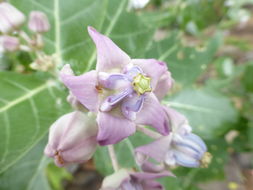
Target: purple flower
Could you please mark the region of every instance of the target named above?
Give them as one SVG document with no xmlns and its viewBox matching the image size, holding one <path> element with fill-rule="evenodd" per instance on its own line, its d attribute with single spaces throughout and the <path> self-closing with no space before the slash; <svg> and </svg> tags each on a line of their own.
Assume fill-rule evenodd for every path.
<svg viewBox="0 0 253 190">
<path fill-rule="evenodd" d="M 167 107 L 164 107 L 165 110 L 170 121 L 171 121 L 172 131 L 169 135 L 161 138 L 147 145 L 136 148 L 137 163 L 143 164 L 150 157 L 158 162 L 162 162 L 167 165 L 172 166 L 179 165 L 187 167 L 198 167 L 200 166 L 207 167 L 208 163 L 210 162 L 211 156 L 210 154 L 206 152 L 207 148 L 205 144 L 201 138 L 190 131 L 192 130 L 189 125 L 187 119 L 183 115 L 176 111 Z"/>
<path fill-rule="evenodd" d="M 25 21 L 25 17 L 23 13 L 10 4 L 5 2 L 0 2 L 0 32 L 5 33 L 3 34 L 11 32 L 14 30 L 17 30 L 24 22 Z"/>
<path fill-rule="evenodd" d="M 90 159 L 94 153 L 96 149 L 97 143 L 96 139 L 97 131 L 97 127 L 95 121 L 94 123 L 94 118 L 91 118 L 85 114 L 79 111 L 75 111 L 64 115 L 59 118 L 50 128 L 49 135 L 49 140 L 44 152 L 47 156 L 55 159 L 55 164 L 60 167 L 73 163 L 81 163 L 86 161 Z"/>
<path fill-rule="evenodd" d="M 153 173 L 143 172 L 137 172 L 139 173 L 128 171 L 126 169 L 122 169 L 118 171 L 111 175 L 106 177 L 103 181 L 102 186 L 100 190 L 164 190 L 163 186 L 159 183 L 155 181 L 155 179 L 167 176 L 171 176 L 170 172 Z"/>
<path fill-rule="evenodd" d="M 165 63 L 152 59 L 132 59 L 107 37 L 101 34 L 91 27 L 88 27 L 88 32 L 96 45 L 97 51 L 97 62 L 96 69 L 79 76 L 74 76 L 72 71 L 69 65 L 65 65 L 61 72 L 61 78 L 63 82 L 77 99 L 82 104 L 90 111 L 98 113 L 97 120 L 99 131 L 97 138 L 100 145 L 114 144 L 134 133 L 136 129 L 136 125 L 149 125 L 155 128 L 160 134 L 167 135 L 169 132 L 169 123 L 166 118 L 166 114 L 158 101 L 165 96 L 171 86 L 173 81 Z"/>
</svg>

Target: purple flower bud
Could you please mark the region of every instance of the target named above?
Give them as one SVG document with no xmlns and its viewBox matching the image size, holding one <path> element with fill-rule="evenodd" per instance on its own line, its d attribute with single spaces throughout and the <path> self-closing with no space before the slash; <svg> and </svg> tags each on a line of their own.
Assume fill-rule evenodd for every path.
<svg viewBox="0 0 253 190">
<path fill-rule="evenodd" d="M 52 124 L 49 134 L 49 140 L 44 152 L 46 155 L 55 159 L 55 164 L 60 167 L 62 167 L 68 164 L 75 163 L 81 163 L 89 160 L 92 156 L 96 149 L 97 143 L 96 139 L 97 131 L 97 126 L 95 122 L 95 119 L 79 111 L 75 111 L 64 115 L 59 118 L 56 122 Z"/>
<path fill-rule="evenodd" d="M 32 11 L 30 14 L 29 18 L 29 22 L 28 25 L 30 30 L 37 33 L 43 33 L 49 31 L 50 27 L 50 25 L 47 17 L 43 12 L 39 11 Z"/>
<path fill-rule="evenodd" d="M 23 13 L 10 4 L 5 2 L 1 2 L 3 3 L 0 3 L 0 32 L 4 33 L 8 33 L 19 28 L 24 22 L 25 21 L 25 17 Z"/>
<path fill-rule="evenodd" d="M 207 152 L 207 148 L 203 140 L 198 136 L 192 133 L 191 130 L 192 130 L 188 123 L 188 121 L 185 116 L 174 110 L 168 107 L 164 107 L 167 115 L 170 120 L 172 128 L 172 131 L 170 135 L 162 137 L 151 143 L 140 147 L 136 148 L 136 159 L 139 164 L 143 164 L 149 157 L 152 158 L 158 162 L 163 163 L 169 166 L 173 166 L 180 165 L 186 167 L 207 167 L 211 160 L 211 154 Z"/>
<path fill-rule="evenodd" d="M 152 190 L 164 190 L 163 186 L 159 183 L 155 181 L 155 179 L 167 176 L 171 176 L 171 173 L 166 171 L 159 173 L 137 172 L 139 173 L 128 171 L 125 169 L 120 169 L 120 170 L 111 175 L 106 177 L 103 181 L 102 186 L 100 190 Z"/>
<path fill-rule="evenodd" d="M 18 50 L 19 48 L 20 42 L 18 38 L 6 35 L 2 36 L 0 36 L 0 46 L 2 46 L 4 51 L 13 52 Z"/>
</svg>

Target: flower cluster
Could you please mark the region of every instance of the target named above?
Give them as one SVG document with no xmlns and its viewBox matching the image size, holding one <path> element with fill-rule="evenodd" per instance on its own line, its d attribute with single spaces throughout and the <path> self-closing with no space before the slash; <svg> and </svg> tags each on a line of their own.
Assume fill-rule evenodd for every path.
<svg viewBox="0 0 253 190">
<path fill-rule="evenodd" d="M 168 166 L 172 166 L 179 165 L 187 167 L 197 167 L 202 166 L 206 167 L 211 157 L 207 152 L 206 144 L 197 135 L 193 134 L 190 126 L 187 120 L 183 115 L 167 106 L 162 105 L 161 101 L 171 88 L 173 84 L 173 80 L 167 67 L 166 63 L 153 59 L 132 59 L 123 51 L 109 38 L 101 34 L 91 27 L 88 27 L 88 32 L 96 46 L 97 50 L 97 62 L 96 69 L 79 76 L 75 76 L 69 64 L 65 64 L 60 73 L 61 80 L 68 89 L 70 93 L 67 99 L 76 111 L 65 115 L 60 118 L 51 126 L 48 144 L 45 149 L 45 155 L 55 158 L 55 163 L 59 166 L 64 166 L 73 163 L 81 163 L 91 158 L 96 149 L 97 145 L 103 146 L 115 144 L 135 133 L 137 129 L 155 139 L 152 143 L 136 148 L 136 160 L 142 169 L 139 173 L 131 169 L 116 169 L 115 173 L 105 178 L 100 190 L 116 190 L 120 189 L 129 190 L 135 190 L 140 189 L 149 190 L 164 189 L 155 179 L 166 176 L 173 176 L 168 170 Z M 153 130 L 144 127 L 149 125 Z M 150 160 L 156 161 L 155 163 Z"/>
<path fill-rule="evenodd" d="M 37 58 L 34 63 L 30 65 L 32 69 L 38 70 L 47 71 L 54 66 L 53 61 L 53 57 L 46 55 L 40 50 L 44 47 L 43 34 L 50 30 L 50 25 L 49 21 L 47 17 L 43 12 L 39 11 L 32 11 L 29 16 L 28 23 L 28 28 L 32 35 L 28 35 L 22 28 L 26 20 L 26 16 L 19 10 L 10 4 L 6 2 L 0 2 L 0 51 L 7 52 L 11 52 L 22 51 L 34 53 Z M 40 63 L 43 62 L 43 64 Z"/>
</svg>

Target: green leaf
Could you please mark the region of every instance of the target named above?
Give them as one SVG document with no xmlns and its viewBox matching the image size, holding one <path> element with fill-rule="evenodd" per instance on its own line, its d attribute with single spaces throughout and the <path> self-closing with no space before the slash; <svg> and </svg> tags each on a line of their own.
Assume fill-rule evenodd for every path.
<svg viewBox="0 0 253 190">
<path fill-rule="evenodd" d="M 96 58 L 96 49 L 87 32 L 87 26 L 93 26 L 100 32 L 111 38 L 125 51 L 134 57 L 140 56 L 145 50 L 145 48 L 149 42 L 153 34 L 153 30 L 144 25 L 136 14 L 126 12 L 128 0 L 124 0 L 120 1 L 116 0 L 76 0 L 75 2 L 62 0 L 45 0 L 41 1 L 31 0 L 11 0 L 11 2 L 28 15 L 31 10 L 40 10 L 44 12 L 48 15 L 51 25 L 51 30 L 45 35 L 46 45 L 46 51 L 50 54 L 57 53 L 59 60 L 62 64 L 67 61 L 75 67 L 74 70 L 81 73 L 85 70 L 87 71 L 94 67 Z"/>
<path fill-rule="evenodd" d="M 94 27 L 99 28 L 102 24 L 105 17 L 106 8 L 107 4 L 107 0 L 77 0 L 73 3 L 72 1 L 56 0 L 45 0 L 41 1 L 33 0 L 11 0 L 9 1 L 22 11 L 28 16 L 32 10 L 38 10 L 42 11 L 46 13 L 49 19 L 51 25 L 51 29 L 45 36 L 46 45 L 46 49 L 47 53 L 51 54 L 55 53 L 58 57 L 60 62 L 68 60 L 73 60 L 78 62 L 82 60 L 82 63 L 92 54 L 93 48 L 90 48 L 91 44 L 90 38 L 88 37 L 87 28 L 88 25 L 92 25 Z"/>
<path fill-rule="evenodd" d="M 24 75 L 8 72 L 0 72 L 0 87 L 1 91 L 0 98 L 0 131 L 1 129 L 0 137 L 1 141 L 0 148 L 0 174 L 7 169 L 20 159 L 40 141 L 46 134 L 50 125 L 60 115 L 65 112 L 67 108 L 64 103 L 65 102 L 65 93 L 64 93 L 56 87 L 57 83 L 50 80 L 45 81 L 40 79 L 35 75 Z"/>
<path fill-rule="evenodd" d="M 191 126 L 193 127 L 193 131 L 199 135 L 204 138 L 211 138 L 216 137 L 223 134 L 236 123 L 237 119 L 237 112 L 233 106 L 228 98 L 217 92 L 212 91 L 207 89 L 186 89 L 176 94 L 168 100 L 167 104 L 173 108 L 179 111 L 183 114 L 188 118 Z"/>
<path fill-rule="evenodd" d="M 170 71 L 172 72 L 172 76 L 175 80 L 175 81 L 184 85 L 192 85 L 197 79 L 205 70 L 207 66 L 212 60 L 221 42 L 221 35 L 218 34 L 208 41 L 207 45 L 201 48 L 185 47 L 181 44 L 180 40 L 181 36 L 177 34 L 179 33 L 174 32 L 167 38 L 163 40 L 153 43 L 150 47 L 146 54 L 147 58 L 156 58 L 167 63 Z"/>
<path fill-rule="evenodd" d="M 47 181 L 45 167 L 48 163 L 49 161 L 50 160 L 43 156 L 43 151 L 46 141 L 46 137 L 38 142 L 36 146 L 29 150 L 25 156 L 13 165 L 5 172 L 1 174 L 0 175 L 0 189 L 9 190 L 17 190 L 15 189 L 24 190 L 51 190 L 51 189 Z"/>
</svg>

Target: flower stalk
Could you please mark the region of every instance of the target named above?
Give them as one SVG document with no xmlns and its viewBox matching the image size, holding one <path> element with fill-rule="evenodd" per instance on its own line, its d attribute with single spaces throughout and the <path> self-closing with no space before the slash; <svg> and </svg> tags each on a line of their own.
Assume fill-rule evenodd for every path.
<svg viewBox="0 0 253 190">
<path fill-rule="evenodd" d="M 116 154 L 114 148 L 114 146 L 112 145 L 108 145 L 108 149 L 110 157 L 114 171 L 117 172 L 119 170 L 119 166 Z"/>
<path fill-rule="evenodd" d="M 142 133 L 154 139 L 158 139 L 159 138 L 163 136 L 158 133 L 152 130 L 147 128 L 144 126 L 137 126 L 137 130 Z"/>
</svg>

